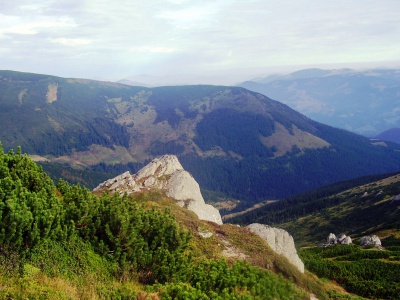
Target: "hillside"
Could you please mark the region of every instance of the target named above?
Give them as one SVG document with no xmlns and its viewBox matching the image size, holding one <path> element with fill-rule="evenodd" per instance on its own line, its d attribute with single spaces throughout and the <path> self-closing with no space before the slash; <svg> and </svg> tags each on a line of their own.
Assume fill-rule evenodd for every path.
<svg viewBox="0 0 400 300">
<path fill-rule="evenodd" d="M 394 142 L 400 144 L 400 128 L 391 128 L 375 136 L 376 139 Z"/>
<path fill-rule="evenodd" d="M 341 128 L 367 136 L 371 137 L 389 129 L 400 125 L 397 114 L 400 86 L 400 69 L 382 69 L 360 70 L 343 69 L 335 70 L 305 69 L 285 75 L 268 76 L 264 78 L 258 78 L 244 82 L 239 86 L 261 93 L 286 104 L 314 120 L 336 127 Z"/>
<path fill-rule="evenodd" d="M 338 234 L 343 232 L 354 239 L 362 236 L 375 234 L 383 239 L 382 244 L 392 245 L 393 239 L 399 241 L 400 234 L 399 207 L 398 196 L 400 192 L 400 175 L 388 176 L 381 175 L 363 178 L 326 187 L 295 196 L 260 208 L 225 221 L 235 223 L 248 224 L 254 222 L 259 222 L 274 225 L 285 229 L 293 235 L 300 245 L 315 245 L 325 241 L 330 232 Z"/>
<path fill-rule="evenodd" d="M 240 200 L 239 206 L 232 208 L 237 211 L 268 199 L 279 199 L 342 180 L 400 170 L 400 145 L 372 140 L 318 123 L 309 119 L 285 105 L 260 94 L 238 87 L 210 86 L 186 86 L 149 88 L 80 79 L 69 79 L 51 76 L 0 70 L 0 140 L 6 150 L 21 145 L 25 151 L 55 174 L 68 173 L 69 179 L 77 178 L 76 174 L 83 174 L 80 183 L 87 175 L 93 179 L 84 180 L 94 186 L 104 179 L 104 173 L 115 175 L 127 170 L 135 172 L 152 158 L 164 154 L 176 154 L 185 169 L 189 171 L 204 190 L 220 199 L 231 198 Z M 74 167 L 77 173 L 62 170 L 63 164 Z M 88 170 L 103 173 L 96 181 Z M 49 167 L 54 162 L 62 165 Z"/>
<path fill-rule="evenodd" d="M 148 299 L 260 299 L 309 299 L 311 293 L 317 295 L 318 299 L 328 299 L 331 293 L 343 299 L 353 299 L 350 295 L 342 294 L 337 286 L 325 284 L 309 274 L 302 274 L 282 256 L 275 253 L 262 239 L 245 228 L 227 224 L 223 225 L 199 220 L 194 213 L 175 204 L 174 200 L 159 191 L 141 192 L 130 196 L 105 193 L 94 194 L 78 185 L 70 185 L 61 179 L 56 186 L 42 170 L 18 149 L 17 153 L 11 152 L 5 154 L 0 146 L 0 245 L 0 298 L 9 299 Z"/>
</svg>

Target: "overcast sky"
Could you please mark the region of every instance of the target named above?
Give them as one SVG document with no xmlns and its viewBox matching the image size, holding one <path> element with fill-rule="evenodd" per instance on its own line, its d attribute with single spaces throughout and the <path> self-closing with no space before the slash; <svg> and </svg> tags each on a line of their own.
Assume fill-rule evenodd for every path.
<svg viewBox="0 0 400 300">
<path fill-rule="evenodd" d="M 130 77 L 134 79 L 145 81 L 145 76 L 133 77 L 142 74 L 160 77 L 160 81 L 174 80 L 184 83 L 203 83 L 230 84 L 260 75 L 311 67 L 335 68 L 346 67 L 400 67 L 400 0 L 259 0 L 77 0 L 0 0 L 0 69 L 23 71 L 69 77 L 115 80 Z"/>
</svg>

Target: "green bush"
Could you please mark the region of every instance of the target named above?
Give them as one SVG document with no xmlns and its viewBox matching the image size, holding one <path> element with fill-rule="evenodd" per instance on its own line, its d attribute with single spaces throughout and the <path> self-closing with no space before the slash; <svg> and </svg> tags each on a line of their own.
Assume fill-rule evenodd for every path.
<svg viewBox="0 0 400 300">
<path fill-rule="evenodd" d="M 93 195 L 89 190 L 78 185 L 70 185 L 61 179 L 56 186 L 48 176 L 19 149 L 16 154 L 11 151 L 5 154 L 0 146 L 0 298 L 66 299 L 71 290 L 77 298 L 90 298 L 94 296 L 107 299 L 135 299 L 138 295 L 138 290 L 143 289 L 142 284 L 165 299 L 306 299 L 307 295 L 296 288 L 295 284 L 272 272 L 253 266 L 246 262 L 238 261 L 230 265 L 224 260 L 209 260 L 199 257 L 193 260 L 195 249 L 191 248 L 193 237 L 190 232 L 177 222 L 174 215 L 167 209 L 158 209 L 148 201 L 156 202 L 162 195 L 153 193 L 133 197 L 131 196 L 105 193 L 100 196 Z M 61 279 L 49 283 L 49 278 Z"/>
<path fill-rule="evenodd" d="M 336 246 L 325 248 L 314 248 L 302 249 L 299 253 L 305 264 L 306 268 L 319 276 L 333 280 L 342 285 L 348 291 L 367 298 L 393 299 L 397 299 L 400 292 L 400 279 L 399 275 L 400 269 L 400 265 L 386 260 L 392 255 L 391 251 L 385 251 L 365 250 L 356 246 Z"/>
<path fill-rule="evenodd" d="M 49 238 L 59 240 L 65 240 L 69 233 L 69 227 L 65 226 L 63 202 L 57 197 L 54 184 L 48 176 L 43 172 L 41 168 L 29 159 L 26 155 L 22 155 L 20 147 L 15 155 L 12 151 L 5 155 L 0 145 L 0 245 L 7 245 L 16 251 L 20 251 L 32 248 L 39 243 L 43 239 Z"/>
</svg>

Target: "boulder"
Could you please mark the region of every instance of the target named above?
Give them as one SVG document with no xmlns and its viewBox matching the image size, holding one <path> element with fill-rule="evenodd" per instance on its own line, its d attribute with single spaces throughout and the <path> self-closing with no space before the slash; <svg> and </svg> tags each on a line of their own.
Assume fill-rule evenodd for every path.
<svg viewBox="0 0 400 300">
<path fill-rule="evenodd" d="M 376 246 L 381 246 L 381 241 L 379 237 L 375 235 L 371 235 L 373 236 L 365 236 L 361 238 L 360 245 L 363 246 L 373 245 Z"/>
<path fill-rule="evenodd" d="M 348 236 L 347 236 L 343 233 L 342 233 L 337 236 L 334 235 L 336 234 L 330 233 L 328 237 L 327 238 L 327 244 L 323 246 L 332 245 L 340 244 L 344 245 L 348 245 L 352 244 L 352 239 Z"/>
<path fill-rule="evenodd" d="M 331 232 L 327 238 L 327 244 L 337 244 L 337 239 L 335 234 L 332 233 Z"/>
<path fill-rule="evenodd" d="M 156 158 L 132 176 L 128 171 L 97 186 L 94 191 L 108 190 L 122 194 L 126 193 L 128 194 L 155 189 L 164 190 L 168 196 L 176 200 L 177 204 L 190 210 L 196 213 L 201 220 L 211 221 L 222 225 L 222 219 L 218 210 L 212 206 L 205 203 L 198 184 L 189 172 L 185 171 L 175 155 L 166 155 Z"/>
<path fill-rule="evenodd" d="M 346 239 L 346 235 L 343 233 L 342 233 L 338 235 L 337 238 L 337 243 L 342 244 L 344 243 L 342 242 Z"/>
<path fill-rule="evenodd" d="M 352 240 L 350 236 L 346 236 L 341 242 L 341 244 L 345 245 L 349 245 L 352 244 Z"/>
<path fill-rule="evenodd" d="M 296 250 L 293 238 L 288 232 L 282 229 L 276 228 L 267 225 L 255 223 L 247 226 L 250 230 L 252 232 L 258 235 L 267 242 L 272 249 L 276 252 L 286 257 L 292 264 L 298 268 L 300 272 L 304 273 L 304 264 L 299 257 Z"/>
</svg>

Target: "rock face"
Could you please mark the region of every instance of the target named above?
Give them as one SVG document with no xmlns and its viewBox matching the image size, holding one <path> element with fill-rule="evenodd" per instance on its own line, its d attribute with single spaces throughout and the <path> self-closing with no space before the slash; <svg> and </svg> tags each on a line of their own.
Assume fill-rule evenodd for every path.
<svg viewBox="0 0 400 300">
<path fill-rule="evenodd" d="M 258 235 L 266 241 L 273 250 L 280 254 L 284 256 L 304 274 L 304 264 L 299 257 L 296 250 L 293 238 L 287 231 L 262 224 L 255 223 L 247 226 L 252 232 Z"/>
<path fill-rule="evenodd" d="M 154 189 L 164 190 L 168 196 L 176 200 L 177 204 L 190 210 L 196 213 L 200 219 L 214 222 L 218 224 L 222 224 L 222 219 L 218 210 L 212 206 L 205 203 L 200 191 L 200 187 L 191 174 L 184 170 L 177 157 L 173 155 L 165 155 L 155 159 L 136 173 L 135 175 L 131 175 L 128 171 L 112 179 L 105 181 L 95 188 L 94 191 L 103 190 L 107 189 L 113 192 L 132 194 L 132 193 Z"/>
<path fill-rule="evenodd" d="M 373 236 L 365 236 L 361 238 L 360 245 L 363 246 L 373 245 L 376 246 L 381 246 L 381 241 L 379 237 L 375 235 L 371 235 Z"/>
</svg>

